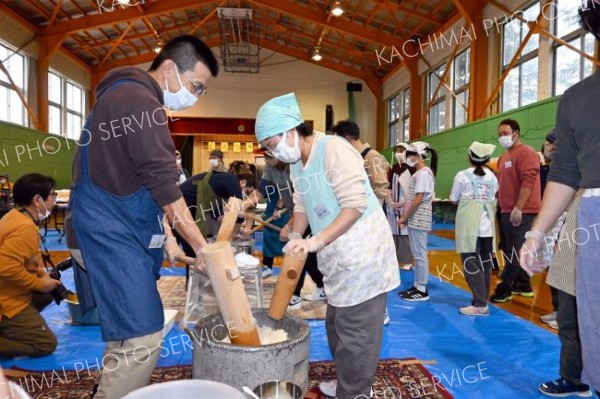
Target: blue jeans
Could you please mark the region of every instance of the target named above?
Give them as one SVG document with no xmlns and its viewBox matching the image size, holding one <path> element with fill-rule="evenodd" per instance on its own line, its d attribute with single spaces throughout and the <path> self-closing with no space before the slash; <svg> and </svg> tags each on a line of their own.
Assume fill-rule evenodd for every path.
<svg viewBox="0 0 600 399">
<path fill-rule="evenodd" d="M 415 284 L 426 285 L 428 284 L 429 267 L 427 255 L 427 241 L 428 231 L 424 230 L 411 228 L 409 226 L 408 232 L 411 250 L 415 262 L 414 266 L 415 272 Z"/>
</svg>

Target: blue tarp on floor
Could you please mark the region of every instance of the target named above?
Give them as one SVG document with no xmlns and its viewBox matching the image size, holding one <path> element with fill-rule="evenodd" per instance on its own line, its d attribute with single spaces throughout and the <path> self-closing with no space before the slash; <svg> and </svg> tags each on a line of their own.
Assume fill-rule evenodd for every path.
<svg viewBox="0 0 600 399">
<path fill-rule="evenodd" d="M 559 351 L 560 347 L 557 335 L 545 330 L 498 307 L 491 306 L 491 316 L 476 318 L 461 316 L 457 309 L 470 303 L 469 293 L 431 275 L 429 287 L 431 298 L 430 302 L 410 303 L 400 300 L 397 294 L 400 288 L 388 295 L 388 307 L 391 317 L 391 323 L 385 327 L 381 358 L 400 358 L 415 357 L 422 360 L 435 360 L 436 364 L 425 366 L 434 375 L 433 380 L 445 386 L 456 399 L 485 399 L 544 398 L 537 388 L 541 383 L 558 377 Z M 99 327 L 78 327 L 69 325 L 66 303 L 58 307 L 53 305 L 44 311 L 44 316 L 58 337 L 59 345 L 55 354 L 43 358 L 1 362 L 2 367 L 15 366 L 32 370 L 58 370 L 62 368 L 83 371 L 101 364 L 104 345 L 101 341 Z M 191 363 L 192 355 L 189 338 L 176 326 L 166 338 L 158 365 L 165 366 Z M 311 328 L 310 361 L 332 359 L 328 349 L 323 320 L 308 321 Z M 402 271 L 402 290 L 412 285 L 413 272 Z M 64 272 L 64 284 L 72 288 L 72 272 Z M 181 275 L 182 269 L 166 269 L 164 275 Z M 434 388 L 423 382 L 420 397 Z M 453 278 L 464 278 L 458 272 Z M 438 246 L 450 244 L 441 241 Z M 434 244 L 429 249 L 439 249 Z"/>
</svg>

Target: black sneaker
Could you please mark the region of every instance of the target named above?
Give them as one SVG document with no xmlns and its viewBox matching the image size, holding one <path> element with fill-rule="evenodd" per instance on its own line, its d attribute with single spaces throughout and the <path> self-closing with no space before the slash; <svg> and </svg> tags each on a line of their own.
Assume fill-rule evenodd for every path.
<svg viewBox="0 0 600 399">
<path fill-rule="evenodd" d="M 543 394 L 554 397 L 566 397 L 570 396 L 589 397 L 593 396 L 589 386 L 585 384 L 576 385 L 569 382 L 563 378 L 559 378 L 559 379 L 547 382 L 539 386 L 539 389 Z"/>
<path fill-rule="evenodd" d="M 427 291 L 423 292 L 419 290 L 415 287 L 400 293 L 400 297 L 404 300 L 409 301 L 427 301 L 429 300 L 429 296 Z"/>
<path fill-rule="evenodd" d="M 505 303 L 511 300 L 512 300 L 512 291 L 511 287 L 507 284 L 503 282 L 502 282 L 498 284 L 494 293 L 491 297 L 491 301 L 493 302 L 500 303 Z"/>
<path fill-rule="evenodd" d="M 521 284 L 513 283 L 513 285 L 511 291 L 512 295 L 518 295 L 529 298 L 533 298 L 534 294 L 530 285 L 528 284 Z"/>
</svg>

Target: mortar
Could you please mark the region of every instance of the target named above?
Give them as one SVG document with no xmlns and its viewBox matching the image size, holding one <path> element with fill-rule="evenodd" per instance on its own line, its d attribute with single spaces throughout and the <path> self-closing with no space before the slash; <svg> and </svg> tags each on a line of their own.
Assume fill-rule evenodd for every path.
<svg viewBox="0 0 600 399">
<path fill-rule="evenodd" d="M 303 394 L 307 391 L 308 386 L 309 326 L 303 319 L 287 314 L 280 321 L 275 321 L 268 316 L 268 309 L 254 308 L 252 312 L 258 326 L 284 330 L 288 336 L 287 340 L 279 343 L 254 347 L 235 345 L 219 341 L 227 337 L 227 328 L 220 313 L 214 314 L 201 319 L 193 331 L 194 339 L 194 347 L 192 369 L 192 378 L 210 380 L 224 383 L 242 390 L 243 386 L 256 387 L 268 381 L 279 380 L 292 382 L 301 387 Z M 230 325 L 232 335 L 235 335 L 235 326 Z"/>
</svg>

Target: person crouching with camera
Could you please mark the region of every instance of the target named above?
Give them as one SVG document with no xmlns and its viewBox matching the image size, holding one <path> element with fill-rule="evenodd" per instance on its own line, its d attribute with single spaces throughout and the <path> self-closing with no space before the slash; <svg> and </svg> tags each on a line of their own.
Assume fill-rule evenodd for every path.
<svg viewBox="0 0 600 399">
<path fill-rule="evenodd" d="M 53 299 L 48 295 L 39 295 L 49 293 L 62 284 L 44 271 L 42 258 L 40 252 L 40 237 L 38 223 L 48 217 L 56 199 L 54 178 L 37 174 L 27 174 L 16 180 L 13 189 L 13 195 L 16 207 L 0 220 L 0 358 L 11 358 L 19 356 L 45 356 L 54 352 L 57 345 L 56 338 L 39 312 Z"/>
</svg>

